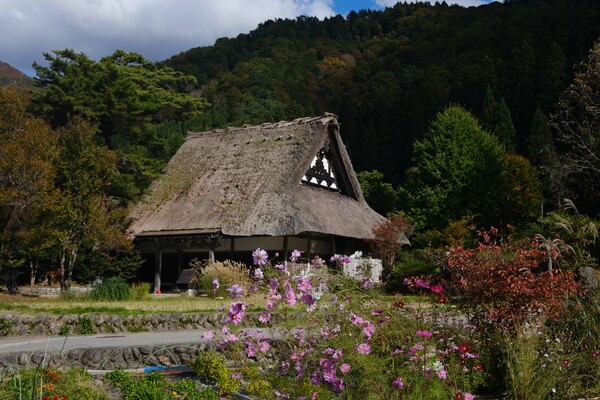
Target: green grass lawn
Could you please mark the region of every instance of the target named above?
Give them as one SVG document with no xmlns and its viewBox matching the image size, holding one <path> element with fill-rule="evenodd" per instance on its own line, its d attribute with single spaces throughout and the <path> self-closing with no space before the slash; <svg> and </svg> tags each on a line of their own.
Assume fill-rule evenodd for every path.
<svg viewBox="0 0 600 400">
<path fill-rule="evenodd" d="M 180 313 L 213 312 L 230 303 L 231 299 L 227 298 L 221 299 L 215 299 L 206 297 L 170 296 L 150 296 L 137 300 L 115 301 L 97 301 L 79 298 L 67 299 L 60 297 L 31 297 L 0 294 L 0 312 L 5 312 L 25 314 L 35 314 L 39 313 L 59 315 L 94 313 L 121 315 L 163 313 Z M 262 296 L 246 298 L 246 301 L 259 305 L 263 304 Z"/>
</svg>

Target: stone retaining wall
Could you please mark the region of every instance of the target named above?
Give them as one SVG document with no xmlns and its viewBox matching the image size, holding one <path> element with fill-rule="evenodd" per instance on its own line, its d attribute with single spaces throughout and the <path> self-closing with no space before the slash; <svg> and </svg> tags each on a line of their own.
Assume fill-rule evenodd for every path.
<svg viewBox="0 0 600 400">
<path fill-rule="evenodd" d="M 38 351 L 31 353 L 24 352 L 16 353 L 7 353 L 0 355 L 0 371 L 7 367 L 14 368 L 34 368 L 41 364 L 44 368 L 55 369 L 67 367 L 72 368 L 81 368 L 89 370 L 109 370 L 117 368 L 131 369 L 162 365 L 162 366 L 187 365 L 198 355 L 203 351 L 215 349 L 215 345 L 210 342 L 190 345 L 154 346 L 147 346 L 116 348 L 103 348 L 73 349 L 53 354 L 46 354 Z"/>
<path fill-rule="evenodd" d="M 163 331 L 170 331 L 196 329 L 219 329 L 223 324 L 223 314 L 189 313 L 191 314 L 161 314 L 121 316 L 88 314 L 59 316 L 49 315 L 0 315 L 0 336 L 24 336 L 28 335 L 41 336 L 55 335 L 113 333 Z"/>
<path fill-rule="evenodd" d="M 78 348 L 61 351 L 44 353 L 40 351 L 28 352 L 17 352 L 0 354 L 0 375 L 5 368 L 25 369 L 34 368 L 40 365 L 46 369 L 79 368 L 90 370 L 110 370 L 118 368 L 127 369 L 136 369 L 157 366 L 172 366 L 189 365 L 201 352 L 217 350 L 216 342 L 211 341 L 192 344 L 152 345 L 125 347 L 95 348 Z M 254 361 L 263 368 L 273 368 L 274 357 L 278 347 L 277 342 L 272 342 L 272 346 L 267 354 L 258 353 Z M 233 360 L 234 355 L 220 351 L 226 360 Z M 227 364 L 234 365 L 231 361 Z"/>
</svg>

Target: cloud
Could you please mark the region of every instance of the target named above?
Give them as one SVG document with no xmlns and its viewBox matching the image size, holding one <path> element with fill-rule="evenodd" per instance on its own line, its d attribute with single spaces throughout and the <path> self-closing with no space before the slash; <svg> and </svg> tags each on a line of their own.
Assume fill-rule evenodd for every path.
<svg viewBox="0 0 600 400">
<path fill-rule="evenodd" d="M 111 54 L 118 49 L 137 52 L 152 60 L 161 60 L 193 47 L 212 45 L 219 37 L 235 37 L 241 32 L 249 32 L 268 19 L 285 18 L 294 18 L 299 15 L 313 15 L 320 18 L 334 15 L 332 0 L 220 0 L 12 0 L 0 0 L 0 59 L 27 73 L 32 74 L 31 64 L 35 60 L 39 62 L 43 61 L 43 52 L 67 48 L 82 52 L 95 59 Z"/>
</svg>

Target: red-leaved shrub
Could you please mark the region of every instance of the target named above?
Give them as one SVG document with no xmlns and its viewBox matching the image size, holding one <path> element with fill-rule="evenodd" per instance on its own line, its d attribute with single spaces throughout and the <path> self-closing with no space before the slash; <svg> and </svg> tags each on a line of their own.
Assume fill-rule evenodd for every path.
<svg viewBox="0 0 600 400">
<path fill-rule="evenodd" d="M 572 272 L 564 272 L 560 270 L 544 271 L 545 262 L 548 256 L 547 252 L 540 247 L 536 239 L 521 241 L 494 241 L 497 230 L 492 228 L 489 232 L 480 232 L 480 242 L 475 249 L 466 249 L 460 246 L 449 248 L 446 253 L 444 269 L 448 272 L 447 280 L 444 285 L 457 304 L 469 313 L 475 323 L 498 323 L 509 325 L 525 321 L 532 317 L 542 314 L 550 318 L 556 318 L 565 311 L 565 301 L 568 296 L 577 292 L 579 288 Z"/>
</svg>

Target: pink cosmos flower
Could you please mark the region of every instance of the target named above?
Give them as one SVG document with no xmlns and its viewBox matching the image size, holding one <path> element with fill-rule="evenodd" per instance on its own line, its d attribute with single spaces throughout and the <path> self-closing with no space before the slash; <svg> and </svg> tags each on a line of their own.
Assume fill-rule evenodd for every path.
<svg viewBox="0 0 600 400">
<path fill-rule="evenodd" d="M 311 265 L 316 268 L 320 268 L 324 265 L 325 261 L 318 256 L 314 256 L 316 257 L 312 260 L 311 261 Z"/>
<path fill-rule="evenodd" d="M 330 383 L 332 384 L 332 388 L 337 391 L 342 391 L 344 388 L 344 384 L 345 382 L 343 378 L 337 378 L 334 382 Z"/>
<path fill-rule="evenodd" d="M 285 360 L 281 362 L 281 373 L 282 375 L 286 375 L 288 374 L 290 369 L 290 365 L 289 361 Z"/>
<path fill-rule="evenodd" d="M 218 277 L 214 277 L 212 281 L 212 286 L 214 294 L 216 294 L 218 290 L 220 285 Z"/>
<path fill-rule="evenodd" d="M 246 349 L 246 356 L 249 358 L 255 357 L 256 355 L 256 350 L 253 346 L 249 345 L 248 345 Z"/>
<path fill-rule="evenodd" d="M 302 302 L 305 304 L 309 306 L 313 306 L 315 304 L 315 300 L 310 293 L 305 293 L 301 298 Z"/>
<path fill-rule="evenodd" d="M 272 278 L 269 283 L 270 285 L 271 290 L 276 291 L 279 286 L 279 282 L 277 278 Z"/>
<path fill-rule="evenodd" d="M 207 340 L 212 340 L 214 338 L 214 334 L 213 331 L 204 331 L 202 337 Z"/>
<path fill-rule="evenodd" d="M 368 341 L 371 338 L 375 331 L 375 327 L 372 323 L 368 322 L 363 326 L 363 328 L 362 330 Z"/>
<path fill-rule="evenodd" d="M 290 258 L 289 258 L 292 263 L 296 263 L 297 261 L 301 256 L 303 252 L 304 251 L 294 250 L 293 250 L 291 254 Z"/>
<path fill-rule="evenodd" d="M 444 291 L 443 287 L 439 284 L 438 285 L 432 286 L 431 287 L 431 291 L 434 293 L 439 294 L 443 294 L 444 292 Z"/>
<path fill-rule="evenodd" d="M 302 279 L 298 282 L 297 286 L 298 290 L 304 292 L 306 292 L 312 288 L 312 287 L 311 283 L 309 279 Z"/>
<path fill-rule="evenodd" d="M 400 390 L 403 389 L 404 385 L 402 378 L 399 376 L 397 376 L 392 383 L 392 386 L 395 388 Z"/>
<path fill-rule="evenodd" d="M 254 272 L 254 276 L 256 280 L 262 281 L 264 279 L 264 275 L 262 269 L 260 268 L 256 268 Z"/>
<path fill-rule="evenodd" d="M 417 335 L 421 337 L 425 337 L 428 338 L 432 336 L 432 333 L 427 330 L 418 330 L 416 333 Z"/>
<path fill-rule="evenodd" d="M 265 323 L 265 324 L 269 322 L 271 317 L 270 313 L 268 311 L 264 311 L 259 315 L 258 319 L 261 323 Z"/>
<path fill-rule="evenodd" d="M 236 335 L 234 334 L 229 334 L 225 340 L 225 341 L 234 343 L 238 341 L 238 339 Z"/>
<path fill-rule="evenodd" d="M 314 386 L 318 386 L 320 383 L 321 379 L 321 375 L 319 371 L 316 371 L 312 373 L 310 377 L 311 382 Z"/>
<path fill-rule="evenodd" d="M 444 380 L 447 378 L 447 371 L 445 369 L 441 369 L 441 370 L 436 371 L 436 373 L 439 379 Z"/>
<path fill-rule="evenodd" d="M 428 289 L 430 288 L 430 284 L 428 282 L 421 279 L 417 279 L 415 282 L 416 286 L 421 288 Z"/>
<path fill-rule="evenodd" d="M 236 303 L 232 303 L 228 313 L 227 322 L 233 323 L 235 325 L 239 324 L 245 315 L 245 311 L 246 305 L 242 302 L 238 302 Z"/>
<path fill-rule="evenodd" d="M 259 349 L 262 353 L 266 353 L 268 352 L 270 348 L 270 344 L 269 343 L 265 341 L 262 341 L 258 343 Z"/>
<path fill-rule="evenodd" d="M 267 263 L 268 255 L 266 251 L 262 249 L 258 248 L 257 249 L 253 251 L 252 255 L 254 264 L 258 266 L 261 266 L 266 264 Z"/>
<path fill-rule="evenodd" d="M 351 367 L 348 363 L 344 363 L 340 365 L 340 372 L 344 374 L 350 373 Z"/>
<path fill-rule="evenodd" d="M 357 315 L 352 313 L 351 316 L 351 323 L 354 325 L 363 325 L 364 321 L 365 322 L 363 318 Z"/>
<path fill-rule="evenodd" d="M 265 306 L 270 310 L 273 310 L 275 308 L 275 304 L 274 301 L 270 300 L 266 300 L 265 302 Z"/>
<path fill-rule="evenodd" d="M 228 294 L 229 292 L 230 297 L 235 298 L 233 299 L 241 298 L 243 294 L 243 289 L 240 285 L 236 284 L 233 284 L 228 290 L 227 288 Z"/>
<path fill-rule="evenodd" d="M 294 292 L 292 288 L 290 287 L 289 286 L 285 293 L 287 302 L 290 305 L 295 305 L 296 303 L 296 297 Z"/>
<path fill-rule="evenodd" d="M 370 354 L 371 350 L 371 348 L 369 344 L 367 343 L 361 343 L 360 345 L 356 346 L 356 349 L 359 354 L 363 354 L 366 355 Z"/>
<path fill-rule="evenodd" d="M 329 383 L 332 383 L 338 380 L 336 373 L 334 369 L 328 369 L 323 372 L 323 380 L 324 380 Z"/>
<path fill-rule="evenodd" d="M 476 397 L 472 394 L 468 392 L 464 393 L 464 400 L 474 400 L 475 398 Z"/>
<path fill-rule="evenodd" d="M 340 360 L 343 356 L 342 350 L 338 349 L 336 349 L 333 354 L 332 357 L 334 360 Z"/>
</svg>

